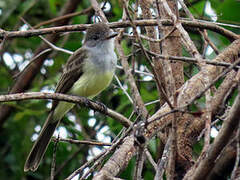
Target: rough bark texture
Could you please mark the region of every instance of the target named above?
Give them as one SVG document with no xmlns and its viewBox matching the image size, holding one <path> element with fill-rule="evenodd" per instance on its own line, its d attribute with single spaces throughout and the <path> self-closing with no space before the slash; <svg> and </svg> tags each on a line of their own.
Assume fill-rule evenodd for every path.
<svg viewBox="0 0 240 180">
<path fill-rule="evenodd" d="M 212 82 L 223 69 L 223 68 L 212 66 L 205 66 L 205 69 L 203 69 L 197 74 L 190 79 L 179 89 L 178 104 L 179 107 L 188 104 L 195 95 L 202 91 L 206 87 L 209 82 Z M 204 119 L 200 117 L 202 116 L 194 117 L 191 115 L 186 115 L 188 120 L 188 121 L 184 120 L 183 122 L 180 120 L 178 128 L 179 134 L 181 134 L 181 140 L 178 142 L 181 147 L 184 145 L 185 146 L 183 156 L 180 157 L 181 164 L 183 164 L 186 169 L 191 165 L 191 161 L 189 161 L 191 158 L 192 145 L 196 142 L 196 138 L 195 138 L 204 126 Z M 236 40 L 227 48 L 219 55 L 214 59 L 217 61 L 223 61 L 232 63 L 236 60 L 240 51 L 240 40 Z M 167 125 L 171 123 L 172 115 L 170 114 L 153 123 L 148 126 L 149 132 L 153 132 L 157 130 L 162 129 Z M 156 119 L 163 114 L 170 111 L 169 105 L 164 104 L 159 111 L 152 116 L 150 120 Z M 206 81 L 206 77 L 208 77 L 210 81 Z M 192 118 L 193 122 L 190 122 Z M 151 134 L 148 135 L 151 136 Z"/>
<path fill-rule="evenodd" d="M 219 132 L 219 134 L 215 139 L 213 143 L 209 149 L 206 155 L 201 160 L 199 164 L 196 164 L 196 167 L 193 167 L 188 173 L 185 178 L 186 179 L 190 179 L 197 180 L 206 179 L 206 178 L 209 173 L 213 168 L 216 160 L 220 153 L 223 149 L 224 147 L 231 138 L 234 131 L 238 126 L 240 113 L 240 99 L 239 95 L 238 95 L 232 107 L 226 120 L 225 120 L 221 129 Z"/>
<path fill-rule="evenodd" d="M 94 180 L 101 180 L 110 179 L 118 174 L 121 170 L 127 166 L 128 162 L 132 157 L 135 154 L 136 150 L 134 144 L 134 137 L 132 136 L 128 136 L 130 137 L 125 138 L 124 142 L 121 146 L 121 149 L 116 150 L 115 152 L 103 167 L 93 179 Z M 119 158 L 120 157 L 122 158 Z"/>
<path fill-rule="evenodd" d="M 209 174 L 207 178 L 207 180 L 223 180 L 227 179 L 227 175 L 230 173 L 233 168 L 234 163 L 236 158 L 236 142 L 232 143 L 232 144 L 227 146 L 221 154 L 219 158 L 217 160 L 214 167 L 210 173 Z"/>
<path fill-rule="evenodd" d="M 153 59 L 153 63 L 154 67 L 157 77 L 158 80 L 160 80 L 160 83 L 163 88 L 165 87 L 166 83 L 166 75 L 164 72 L 164 68 L 163 64 L 162 59 L 156 57 L 154 58 Z M 152 14 L 150 10 L 151 4 L 151 2 L 150 1 L 142 0 L 144 1 L 140 1 L 140 6 L 142 10 L 143 18 L 146 19 L 150 19 L 152 18 Z M 158 35 L 158 34 L 156 31 L 155 27 L 145 27 L 146 32 L 148 37 L 155 39 L 157 39 Z M 151 51 L 157 53 L 157 54 L 161 54 L 160 45 L 159 43 L 155 42 L 149 42 L 149 47 Z M 163 98 L 161 97 L 165 96 L 159 90 L 160 100 L 160 104 L 163 104 L 164 102 Z"/>
<path fill-rule="evenodd" d="M 190 123 L 194 118 L 190 115 L 184 115 L 177 113 L 175 117 L 178 121 L 177 126 L 177 133 L 176 137 L 177 145 L 176 169 L 176 173 L 175 177 L 182 178 L 181 176 L 184 175 L 187 170 L 191 165 L 191 159 L 192 149 L 190 141 L 186 134 L 185 134 L 187 130 Z M 165 85 L 168 98 L 174 96 L 176 89 L 178 89 L 184 84 L 183 63 L 181 62 L 171 61 L 170 67 L 164 69 L 165 73 L 168 77 Z M 162 45 L 162 54 L 168 56 L 170 55 L 175 56 L 180 56 L 182 53 L 181 42 L 180 35 L 178 30 L 174 30 L 170 35 L 163 40 Z M 167 1 L 172 13 L 174 13 L 177 18 L 178 16 L 178 11 L 177 6 L 175 1 L 171 0 Z M 160 7 L 160 14 L 162 19 L 171 19 L 171 18 L 164 8 L 165 7 Z M 173 27 L 167 27 L 162 27 L 162 32 L 163 36 L 167 34 L 171 31 Z M 167 63 L 170 61 L 167 59 L 163 59 L 163 62 Z"/>
</svg>

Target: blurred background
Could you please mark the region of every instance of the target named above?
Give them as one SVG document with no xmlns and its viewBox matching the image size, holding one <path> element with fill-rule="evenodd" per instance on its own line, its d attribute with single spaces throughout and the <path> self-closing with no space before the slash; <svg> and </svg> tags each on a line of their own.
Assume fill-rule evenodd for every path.
<svg viewBox="0 0 240 180">
<path fill-rule="evenodd" d="M 53 152 L 53 141 L 50 145 L 40 166 L 36 172 L 23 173 L 23 167 L 28 154 L 41 129 L 51 107 L 51 100 L 29 100 L 25 101 L 1 103 L 0 110 L 0 179 L 22 180 L 27 179 L 49 179 Z M 8 92 L 54 92 L 55 86 L 58 81 L 62 68 L 69 56 L 65 53 L 51 50 L 38 56 L 37 65 L 30 74 L 20 81 L 16 80 L 32 58 L 50 47 L 37 36 L 25 38 L 15 38 L 3 39 L 0 48 L 0 94 L 8 94 Z M 90 1 L 84 0 L 0 0 L 0 27 L 7 31 L 24 31 L 31 28 L 20 19 L 22 18 L 34 28 L 42 28 L 58 26 L 69 24 L 91 24 L 99 20 L 91 6 Z M 109 143 L 119 134 L 123 126 L 111 118 L 83 107 L 76 107 L 65 116 L 55 133 L 55 137 L 69 138 L 81 140 L 94 140 Z M 239 34 L 240 30 L 240 8 L 239 1 L 231 0 L 186 0 L 185 2 L 192 14 L 198 19 L 218 22 L 228 29 Z M 101 152 L 107 147 L 82 145 L 76 145 L 64 142 L 59 142 L 56 154 L 56 179 L 64 179 L 76 169 Z M 108 107 L 132 119 L 133 106 L 115 79 L 107 89 L 94 99 L 103 103 Z M 136 82 L 145 103 L 152 102 L 146 107 L 152 115 L 159 108 L 157 87 L 151 75 L 135 73 Z M 67 32 L 67 33 L 44 35 L 48 40 L 57 46 L 72 51 L 82 46 L 84 32 Z M 99 1 L 109 22 L 116 22 L 121 21 L 123 10 L 121 0 Z M 204 48 L 203 41 L 198 33 L 190 29 L 189 34 L 200 52 L 207 58 L 213 59 L 216 55 L 211 47 Z M 220 50 L 231 44 L 224 36 L 208 31 L 209 37 Z M 138 60 L 134 62 L 136 70 L 148 72 L 149 66 L 141 52 L 136 52 L 133 57 Z M 184 67 L 185 81 L 195 74 L 200 70 L 193 64 L 186 64 Z M 122 42 L 125 55 L 130 55 L 134 52 L 131 39 L 126 36 Z M 120 176 L 126 179 L 131 179 L 136 158 L 133 158 L 126 169 Z M 155 159 L 158 155 L 159 140 L 153 138 L 149 144 L 149 148 Z M 116 74 L 126 91 L 130 93 L 123 70 L 117 69 Z M 153 168 L 146 163 L 144 170 L 144 179 L 153 179 Z M 129 6 L 138 10 L 137 17 L 141 19 L 141 8 L 136 6 L 136 1 L 130 0 Z M 203 144 L 201 139 L 195 146 L 194 153 L 199 154 Z M 217 135 L 219 129 L 212 127 L 212 139 Z M 67 14 L 73 15 L 60 21 L 53 18 L 65 16 Z M 180 17 L 187 17 L 179 4 Z M 125 32 L 132 36 L 132 28 L 125 28 Z M 197 104 L 204 107 L 204 99 L 199 99 Z M 138 26 L 138 31 L 144 35 L 145 31 Z M 233 102 L 236 92 L 229 101 L 229 105 Z M 188 56 L 187 52 L 183 48 L 183 55 Z M 152 9 L 153 16 L 157 13 Z M 131 55 L 128 62 L 132 63 Z M 143 40 L 144 45 L 148 43 Z M 52 18 L 54 22 L 49 22 Z"/>
</svg>

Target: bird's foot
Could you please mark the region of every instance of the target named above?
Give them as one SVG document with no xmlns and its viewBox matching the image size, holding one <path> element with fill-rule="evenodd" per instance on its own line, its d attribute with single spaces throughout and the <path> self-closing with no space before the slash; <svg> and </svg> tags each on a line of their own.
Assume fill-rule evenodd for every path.
<svg viewBox="0 0 240 180">
<path fill-rule="evenodd" d="M 100 109 L 100 111 L 105 114 L 107 113 L 107 109 L 106 105 L 101 102 L 97 101 L 95 103 L 100 106 L 101 111 Z"/>
</svg>

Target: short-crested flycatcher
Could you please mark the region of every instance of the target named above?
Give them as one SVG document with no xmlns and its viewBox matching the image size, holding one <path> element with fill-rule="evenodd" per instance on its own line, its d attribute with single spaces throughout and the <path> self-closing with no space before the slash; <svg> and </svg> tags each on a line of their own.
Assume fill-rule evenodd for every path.
<svg viewBox="0 0 240 180">
<path fill-rule="evenodd" d="M 92 98 L 108 87 L 113 77 L 117 61 L 116 55 L 114 51 L 114 38 L 117 34 L 112 31 L 106 24 L 102 23 L 98 23 L 90 26 L 87 30 L 84 42 L 82 47 L 75 51 L 73 55 L 71 55 L 66 64 L 63 70 L 63 72 L 57 85 L 55 92 L 58 93 L 63 93 L 87 97 Z M 50 140 L 54 132 L 60 121 L 63 117 L 74 105 L 73 103 L 53 101 L 52 108 L 44 125 L 36 141 L 33 146 L 31 151 L 25 163 L 24 171 L 35 171 L 38 167 L 43 156 L 50 142 Z"/>
</svg>

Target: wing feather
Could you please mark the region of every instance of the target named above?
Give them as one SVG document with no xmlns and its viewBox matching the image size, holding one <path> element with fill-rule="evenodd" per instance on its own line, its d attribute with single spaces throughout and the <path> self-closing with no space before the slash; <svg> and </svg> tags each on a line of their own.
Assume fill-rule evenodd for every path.
<svg viewBox="0 0 240 180">
<path fill-rule="evenodd" d="M 57 85 L 56 88 L 55 92 L 58 93 L 67 93 L 71 88 L 74 84 L 80 77 L 83 73 L 83 64 L 84 58 L 87 58 L 87 51 L 86 49 L 82 47 L 76 51 L 70 56 L 66 64 L 63 69 L 63 72 Z M 58 101 L 53 101 L 53 103 L 52 110 L 53 108 L 54 110 L 58 103 Z"/>
</svg>

